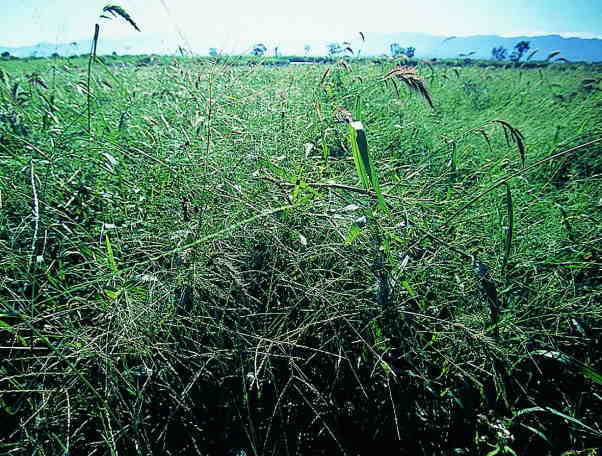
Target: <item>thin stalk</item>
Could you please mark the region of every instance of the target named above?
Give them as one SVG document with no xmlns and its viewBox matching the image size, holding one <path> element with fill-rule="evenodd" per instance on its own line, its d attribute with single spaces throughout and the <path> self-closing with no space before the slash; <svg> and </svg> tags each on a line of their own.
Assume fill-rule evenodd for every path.
<svg viewBox="0 0 602 456">
<path fill-rule="evenodd" d="M 209 73 L 209 86 L 208 88 L 209 92 L 208 102 L 207 125 L 207 142 L 205 158 L 205 176 L 208 171 L 208 159 L 210 151 L 211 143 L 211 128 L 213 109 L 213 73 L 211 70 Z"/>
<path fill-rule="evenodd" d="M 506 196 L 505 200 L 507 213 L 507 228 L 505 242 L 504 247 L 505 247 L 503 260 L 502 263 L 502 274 L 505 275 L 507 266 L 511 251 L 513 235 L 514 227 L 514 220 L 513 201 L 512 196 L 509 185 L 506 182 Z"/>
<path fill-rule="evenodd" d="M 87 103 L 88 125 L 88 134 L 91 135 L 91 69 L 93 61 L 96 60 L 97 46 L 99 35 L 100 28 L 98 24 L 95 24 L 95 30 L 92 44 L 92 48 L 90 54 L 88 64 L 87 87 Z"/>
</svg>

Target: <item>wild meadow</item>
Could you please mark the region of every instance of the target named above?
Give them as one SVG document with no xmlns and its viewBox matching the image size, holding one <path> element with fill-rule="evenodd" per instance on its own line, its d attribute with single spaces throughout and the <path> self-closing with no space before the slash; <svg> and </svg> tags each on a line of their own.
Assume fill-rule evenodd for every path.
<svg viewBox="0 0 602 456">
<path fill-rule="evenodd" d="M 599 67 L 582 64 L 551 64 L 537 69 L 420 63 L 406 67 L 392 60 L 273 67 L 219 59 L 179 57 L 140 61 L 117 58 L 0 61 L 0 448 L 3 454 L 173 454 L 232 455 L 371 454 L 377 442 L 393 442 L 400 455 L 593 455 L 602 444 L 602 74 Z"/>
</svg>

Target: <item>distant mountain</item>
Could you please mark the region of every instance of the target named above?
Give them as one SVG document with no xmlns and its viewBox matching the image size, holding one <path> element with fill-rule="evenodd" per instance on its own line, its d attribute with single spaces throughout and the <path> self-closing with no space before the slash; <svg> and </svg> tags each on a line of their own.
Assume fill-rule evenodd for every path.
<svg viewBox="0 0 602 456">
<path fill-rule="evenodd" d="M 571 61 L 588 61 L 593 62 L 602 61 L 602 39 L 565 38 L 559 35 L 503 37 L 492 35 L 485 35 L 462 37 L 448 37 L 414 33 L 397 33 L 365 32 L 366 41 L 354 40 L 352 46 L 356 51 L 361 49 L 361 55 L 375 56 L 389 54 L 389 48 L 392 43 L 398 43 L 402 47 L 416 47 L 416 58 L 450 58 L 473 52 L 472 59 L 490 59 L 492 47 L 502 46 L 508 49 L 508 56 L 518 41 L 529 41 L 531 50 L 538 50 L 532 60 L 544 60 L 550 52 L 560 51 L 559 57 L 563 57 Z M 120 55 L 129 54 L 176 54 L 179 43 L 166 40 L 154 35 L 138 35 L 134 38 L 119 40 L 99 40 L 98 54 L 108 54 L 115 52 Z M 11 48 L 0 46 L 0 53 L 8 51 L 12 55 L 19 57 L 37 56 L 47 57 L 55 53 L 64 56 L 87 53 L 91 46 L 90 40 L 59 44 L 41 43 L 35 46 L 15 47 Z M 277 42 L 266 42 L 270 55 L 273 48 L 277 45 L 281 54 L 290 55 L 304 55 L 304 45 L 311 45 L 311 55 L 325 55 L 328 41 L 307 40 L 303 41 L 297 40 L 293 41 L 284 39 Z M 210 47 L 222 48 L 217 40 L 212 43 L 191 42 L 192 50 L 201 55 L 206 55 Z M 247 47 L 242 46 L 238 49 L 224 49 L 229 53 L 248 53 L 253 43 L 249 42 Z"/>
<path fill-rule="evenodd" d="M 120 55 L 135 54 L 172 54 L 177 52 L 177 45 L 170 47 L 166 41 L 151 35 L 146 36 L 120 40 L 100 39 L 97 48 L 98 55 L 106 55 L 115 52 Z M 49 57 L 56 53 L 62 56 L 68 56 L 89 53 L 92 45 L 91 40 L 82 40 L 77 42 L 52 44 L 50 43 L 40 43 L 34 46 L 12 47 L 4 47 L 0 45 L 0 53 L 5 52 L 9 52 L 12 56 L 21 57 L 28 57 L 32 56 L 45 57 Z"/>
<path fill-rule="evenodd" d="M 441 58 L 457 57 L 461 54 L 467 54 L 474 51 L 472 58 L 479 59 L 490 59 L 492 47 L 502 46 L 508 49 L 508 55 L 517 43 L 524 40 L 529 42 L 531 50 L 539 50 L 532 59 L 541 60 L 546 58 L 549 53 L 557 50 L 560 51 L 559 57 L 563 57 L 571 61 L 602 61 L 602 39 L 565 38 L 558 35 L 504 37 L 493 35 L 484 35 L 452 38 L 422 34 L 406 33 L 373 33 L 366 36 L 366 54 L 378 54 L 387 53 L 391 43 L 399 43 L 401 47 L 414 46 L 416 50 L 416 57 Z"/>
</svg>

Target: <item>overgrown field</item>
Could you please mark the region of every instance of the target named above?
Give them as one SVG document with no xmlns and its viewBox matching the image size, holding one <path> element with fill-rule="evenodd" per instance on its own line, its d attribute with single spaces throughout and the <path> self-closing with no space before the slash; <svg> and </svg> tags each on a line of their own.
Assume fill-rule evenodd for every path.
<svg viewBox="0 0 602 456">
<path fill-rule="evenodd" d="M 96 62 L 58 60 L 1 63 L 0 98 L 0 450 L 7 454 L 201 454 L 220 455 L 371 454 L 370 442 L 395 441 L 401 455 L 457 454 L 593 454 L 602 444 L 602 95 L 601 74 L 585 64 L 534 69 L 419 66 L 383 81 L 395 63 L 290 66 L 277 68 L 179 60 L 141 66 L 109 66 Z M 351 126 L 350 119 L 363 122 L 370 160 Z"/>
</svg>

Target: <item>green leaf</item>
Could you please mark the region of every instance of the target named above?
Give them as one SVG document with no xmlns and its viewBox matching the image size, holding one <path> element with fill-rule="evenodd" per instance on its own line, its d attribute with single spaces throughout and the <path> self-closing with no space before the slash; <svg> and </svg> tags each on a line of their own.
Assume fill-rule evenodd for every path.
<svg viewBox="0 0 602 456">
<path fill-rule="evenodd" d="M 557 410 L 553 409 L 549 407 L 545 407 L 545 410 L 549 412 L 565 419 L 584 428 L 591 432 L 595 435 L 602 436 L 602 433 L 588 426 L 579 420 L 575 418 L 565 414 Z"/>
<path fill-rule="evenodd" d="M 548 443 L 551 447 L 552 445 L 548 438 L 539 430 L 533 427 L 521 423 L 520 425 L 525 428 L 529 430 L 541 438 Z"/>
<path fill-rule="evenodd" d="M 111 300 L 113 300 L 117 299 L 120 295 L 122 291 L 123 290 L 113 291 L 115 290 L 105 289 L 104 292 Z"/>
<path fill-rule="evenodd" d="M 502 263 L 502 271 L 506 270 L 507 263 L 510 256 L 512 244 L 513 232 L 514 229 L 513 204 L 512 196 L 509 185 L 506 182 L 506 196 L 505 200 L 507 212 L 507 228 L 505 242 L 505 248 L 504 255 Z"/>
<path fill-rule="evenodd" d="M 366 189 L 370 189 L 371 185 L 370 177 L 371 173 L 370 159 L 368 152 L 366 136 L 361 122 L 349 122 L 349 136 L 351 144 L 353 157 L 359 179 L 362 186 Z"/>
<path fill-rule="evenodd" d="M 587 430 L 593 434 L 598 436 L 602 436 L 602 433 L 588 426 L 578 419 L 565 414 L 555 409 L 548 407 L 534 407 L 521 410 L 515 414 L 514 418 L 526 414 L 536 412 L 548 412 L 558 416 L 567 420 Z"/>
<path fill-rule="evenodd" d="M 498 446 L 495 446 L 497 447 L 493 450 L 489 452 L 488 452 L 486 456 L 494 456 L 498 454 L 501 450 L 502 449 Z"/>
<path fill-rule="evenodd" d="M 113 273 L 117 273 L 118 271 L 116 263 L 114 256 L 112 247 L 111 243 L 107 234 L 105 234 L 105 246 L 109 265 Z"/>
<path fill-rule="evenodd" d="M 26 347 L 30 345 L 24 338 L 20 336 L 15 328 L 7 323 L 1 320 L 0 321 L 0 328 L 4 328 L 14 335 L 14 336 L 21 344 L 22 345 Z M 9 316 L 11 315 L 6 315 Z"/>
<path fill-rule="evenodd" d="M 324 143 L 322 143 L 322 151 L 323 159 L 326 160 L 327 160 L 330 155 L 330 153 L 328 145 Z"/>
<path fill-rule="evenodd" d="M 367 141 L 364 128 L 362 122 L 358 121 L 349 122 L 349 138 L 351 143 L 352 153 L 358 176 L 362 185 L 366 189 L 372 189 L 376 194 L 379 208 L 386 212 L 388 209 L 384 200 L 380 186 L 376 170 L 372 163 L 369 153 Z"/>
<path fill-rule="evenodd" d="M 586 366 L 582 368 L 582 372 L 585 378 L 586 378 L 600 385 L 602 385 L 602 375 L 601 375 L 589 367 L 587 366 Z"/>
<path fill-rule="evenodd" d="M 359 235 L 362 231 L 362 229 L 358 226 L 354 224 L 351 227 L 345 238 L 345 243 L 350 246 Z"/>
<path fill-rule="evenodd" d="M 404 281 L 401 282 L 401 284 L 411 297 L 415 297 L 416 295 L 415 291 L 413 289 L 409 283 L 410 282 Z"/>
</svg>

